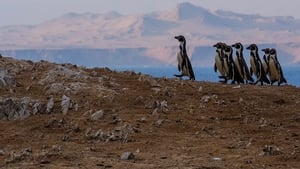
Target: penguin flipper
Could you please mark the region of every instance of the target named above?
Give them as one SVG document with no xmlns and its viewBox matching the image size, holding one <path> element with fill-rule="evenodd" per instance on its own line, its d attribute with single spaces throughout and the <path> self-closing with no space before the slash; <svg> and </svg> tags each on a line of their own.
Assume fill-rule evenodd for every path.
<svg viewBox="0 0 300 169">
<path fill-rule="evenodd" d="M 253 71 L 251 66 L 250 68 L 250 76 L 254 75 L 253 74 Z"/>
<path fill-rule="evenodd" d="M 214 67 L 214 71 L 217 72 L 217 67 L 215 62 Z"/>
<path fill-rule="evenodd" d="M 187 67 L 189 72 L 190 78 L 190 80 L 195 80 L 195 78 L 192 66 L 190 61 L 188 57 L 187 59 Z"/>
</svg>

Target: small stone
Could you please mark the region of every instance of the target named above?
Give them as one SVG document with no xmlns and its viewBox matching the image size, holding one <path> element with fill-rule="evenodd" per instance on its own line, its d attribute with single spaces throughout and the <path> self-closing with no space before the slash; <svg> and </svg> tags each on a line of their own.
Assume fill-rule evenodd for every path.
<svg viewBox="0 0 300 169">
<path fill-rule="evenodd" d="M 241 87 L 241 85 L 238 85 L 231 88 L 235 89 L 240 89 Z"/>
<path fill-rule="evenodd" d="M 201 99 L 202 102 L 207 103 L 210 101 L 211 97 L 209 96 L 203 96 Z"/>
<path fill-rule="evenodd" d="M 135 101 L 135 104 L 144 104 L 144 97 L 140 96 L 138 96 Z"/>
<path fill-rule="evenodd" d="M 100 111 L 97 111 L 91 115 L 91 120 L 93 121 L 97 121 L 103 118 L 104 114 L 103 110 L 98 110 Z"/>
<path fill-rule="evenodd" d="M 259 155 L 264 156 L 273 156 L 282 154 L 282 153 L 278 147 L 271 146 L 267 145 L 266 144 L 262 151 Z"/>
<path fill-rule="evenodd" d="M 142 118 L 138 120 L 139 122 L 146 123 L 147 122 L 147 118 L 146 117 L 142 117 Z"/>
<path fill-rule="evenodd" d="M 160 119 L 156 121 L 155 126 L 158 127 L 159 127 L 163 124 L 164 120 L 162 119 Z"/>
<path fill-rule="evenodd" d="M 213 157 L 212 160 L 215 161 L 221 161 L 224 160 L 220 157 Z"/>
<path fill-rule="evenodd" d="M 40 164 L 49 164 L 51 162 L 47 159 L 42 159 L 40 162 Z"/>
<path fill-rule="evenodd" d="M 150 89 L 153 91 L 154 91 L 155 94 L 157 94 L 162 90 L 160 88 L 156 87 Z"/>
<path fill-rule="evenodd" d="M 3 149 L 0 149 L 0 156 L 6 155 L 5 154 L 5 153 Z"/>
<path fill-rule="evenodd" d="M 69 109 L 69 108 L 71 101 L 71 100 L 68 96 L 64 95 L 63 94 L 62 99 L 61 106 L 63 115 L 66 115 Z"/>
<path fill-rule="evenodd" d="M 130 152 L 124 152 L 121 156 L 121 160 L 130 160 L 135 158 L 134 154 Z"/>
<path fill-rule="evenodd" d="M 198 90 L 200 92 L 204 91 L 203 90 L 203 87 L 201 85 Z"/>
<path fill-rule="evenodd" d="M 244 101 L 243 98 L 239 98 L 239 103 L 242 103 Z"/>
<path fill-rule="evenodd" d="M 53 109 L 54 105 L 54 101 L 52 96 L 50 96 L 50 97 L 47 104 L 46 113 L 51 113 Z"/>
</svg>

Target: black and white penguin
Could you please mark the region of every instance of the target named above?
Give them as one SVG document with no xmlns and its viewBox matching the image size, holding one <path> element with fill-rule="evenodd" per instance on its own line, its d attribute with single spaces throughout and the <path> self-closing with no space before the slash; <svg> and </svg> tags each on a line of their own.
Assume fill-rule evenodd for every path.
<svg viewBox="0 0 300 169">
<path fill-rule="evenodd" d="M 224 52 L 224 56 L 225 66 L 227 73 L 227 78 L 232 80 L 231 84 L 235 84 L 236 83 L 241 84 L 239 83 L 244 83 L 244 81 L 241 75 L 240 74 L 236 64 L 235 63 L 233 59 L 232 53 L 233 53 L 232 47 L 228 45 L 226 45 Z"/>
<path fill-rule="evenodd" d="M 270 49 L 268 48 L 263 49 L 262 50 L 264 53 L 263 60 L 262 62 L 265 73 L 268 75 L 269 79 L 270 79 L 269 65 L 270 55 Z"/>
<path fill-rule="evenodd" d="M 277 81 L 278 82 L 278 86 L 280 86 L 281 83 L 287 83 L 287 82 L 283 74 L 283 72 L 280 64 L 278 60 L 277 55 L 276 49 L 272 48 L 273 49 L 270 49 L 268 64 L 270 80 L 271 81 L 271 85 Z"/>
<path fill-rule="evenodd" d="M 214 67 L 214 71 L 217 72 L 217 70 L 220 74 L 219 78 L 222 79 L 224 80 L 219 82 L 227 83 L 229 74 L 228 71 L 228 63 L 225 57 L 224 52 L 227 45 L 225 43 L 219 42 L 212 46 L 216 48 L 215 62 Z"/>
<path fill-rule="evenodd" d="M 176 75 L 176 74 L 173 76 L 180 77 L 187 76 L 191 79 L 189 80 L 195 80 L 195 78 L 193 70 L 191 63 L 187 54 L 186 47 L 186 41 L 184 36 L 182 35 L 178 35 L 180 36 L 175 36 L 175 40 L 176 39 L 179 41 L 180 45 L 179 44 L 180 52 L 178 52 L 177 57 L 178 65 L 178 69 L 181 73 L 180 75 Z"/>
<path fill-rule="evenodd" d="M 246 82 L 247 85 L 250 80 L 250 82 L 254 82 L 254 81 L 250 74 L 249 69 L 245 60 L 243 56 L 243 45 L 239 42 L 236 43 L 231 46 L 234 47 L 236 50 L 236 56 L 234 61 L 237 67 L 238 71 L 241 76 Z"/>
<path fill-rule="evenodd" d="M 258 84 L 256 83 L 260 82 L 262 86 L 263 84 L 263 82 L 270 84 L 270 82 L 265 72 L 261 61 L 258 52 L 258 48 L 256 44 L 252 44 L 246 48 L 249 50 L 250 50 L 250 65 L 251 63 L 250 71 L 250 75 L 252 75 L 254 73 L 257 79 L 256 80 L 254 83 L 254 84 Z"/>
</svg>

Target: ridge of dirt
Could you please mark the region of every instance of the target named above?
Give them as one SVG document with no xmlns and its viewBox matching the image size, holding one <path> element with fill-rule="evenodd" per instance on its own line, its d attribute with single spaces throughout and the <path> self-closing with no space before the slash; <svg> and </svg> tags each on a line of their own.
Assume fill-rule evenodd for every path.
<svg viewBox="0 0 300 169">
<path fill-rule="evenodd" d="M 300 89 L 291 85 L 275 86 L 231 85 L 199 81 L 190 81 L 173 78 L 155 78 L 141 73 L 112 71 L 108 68 L 87 68 L 69 64 L 56 64 L 44 61 L 34 62 L 3 57 L 0 61 L 0 66 L 6 76 L 11 78 L 12 83 L 0 86 L 0 126 L 0 168 L 7 168 L 150 168 L 175 168 L 216 169 L 239 168 L 247 169 L 258 168 L 300 168 Z M 133 155 L 126 159 L 120 158 L 124 152 L 129 152 Z M 14 114 L 7 115 L 7 103 L 12 103 L 9 110 L 13 110 Z M 51 97 L 53 101 L 53 107 L 49 105 Z"/>
</svg>

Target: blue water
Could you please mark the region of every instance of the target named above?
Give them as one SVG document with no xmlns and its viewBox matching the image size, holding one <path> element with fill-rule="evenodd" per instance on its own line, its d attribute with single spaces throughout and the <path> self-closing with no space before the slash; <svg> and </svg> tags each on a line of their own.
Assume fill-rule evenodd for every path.
<svg viewBox="0 0 300 169">
<path fill-rule="evenodd" d="M 140 72 L 144 74 L 148 74 L 154 77 L 162 77 L 171 78 L 175 77 L 172 75 L 176 74 L 180 74 L 178 71 L 176 66 L 168 66 L 166 67 L 114 67 L 110 68 L 113 70 L 120 71 L 133 71 L 137 73 Z M 219 81 L 218 76 L 219 74 L 214 72 L 214 71 L 213 67 L 193 67 L 196 79 L 198 81 L 218 82 Z M 290 65 L 288 66 L 284 66 L 282 67 L 284 74 L 285 77 L 288 82 L 289 85 L 293 85 L 299 87 L 300 87 L 300 65 Z"/>
</svg>

